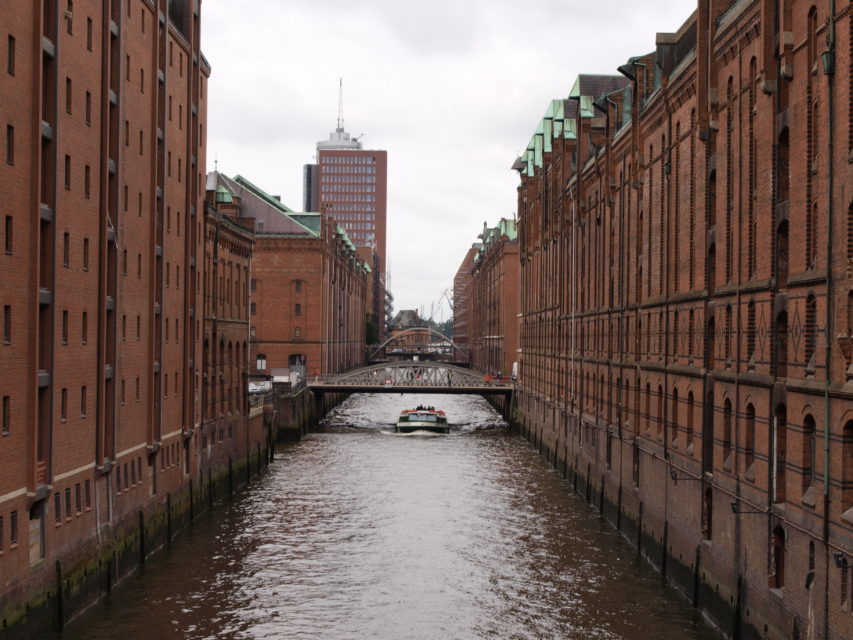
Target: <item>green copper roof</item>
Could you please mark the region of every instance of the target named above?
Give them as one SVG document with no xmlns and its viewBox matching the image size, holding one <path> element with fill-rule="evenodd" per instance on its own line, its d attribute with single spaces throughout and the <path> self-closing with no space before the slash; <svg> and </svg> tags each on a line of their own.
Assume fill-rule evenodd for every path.
<svg viewBox="0 0 853 640">
<path fill-rule="evenodd" d="M 233 198 L 231 193 L 224 185 L 219 185 L 216 190 L 215 201 L 218 203 L 233 203 Z"/>
<path fill-rule="evenodd" d="M 292 213 L 287 215 L 301 225 L 307 228 L 313 232 L 319 235 L 321 224 L 321 217 L 319 213 L 309 212 L 302 213 Z"/>
<path fill-rule="evenodd" d="M 536 168 L 541 168 L 543 164 L 543 154 L 553 152 L 553 141 L 561 137 L 568 140 L 576 139 L 576 121 L 571 117 L 567 119 L 565 113 L 565 99 L 553 99 L 549 103 L 544 116 L 540 120 L 535 131 L 525 151 L 519 158 L 522 164 L 527 165 L 521 171 L 522 175 L 532 176 Z"/>
</svg>

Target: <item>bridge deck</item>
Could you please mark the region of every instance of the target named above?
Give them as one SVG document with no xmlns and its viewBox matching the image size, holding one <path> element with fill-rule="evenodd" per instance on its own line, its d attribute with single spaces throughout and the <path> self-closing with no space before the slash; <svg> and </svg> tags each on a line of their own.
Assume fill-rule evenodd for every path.
<svg viewBox="0 0 853 640">
<path fill-rule="evenodd" d="M 330 382 L 309 382 L 307 386 L 311 390 L 322 393 L 397 393 L 434 394 L 468 394 L 491 395 L 510 395 L 513 391 L 513 386 L 511 385 L 453 386 L 413 385 L 383 385 L 345 384 Z"/>
</svg>

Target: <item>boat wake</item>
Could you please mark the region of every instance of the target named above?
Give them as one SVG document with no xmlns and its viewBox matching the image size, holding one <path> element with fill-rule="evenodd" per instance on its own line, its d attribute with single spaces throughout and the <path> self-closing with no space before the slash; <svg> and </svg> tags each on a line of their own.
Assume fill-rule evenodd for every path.
<svg viewBox="0 0 853 640">
<path fill-rule="evenodd" d="M 399 437 L 440 437 L 450 435 L 450 434 L 434 432 L 425 430 L 416 430 L 405 433 L 392 431 L 384 429 L 380 431 L 381 434 Z"/>
</svg>

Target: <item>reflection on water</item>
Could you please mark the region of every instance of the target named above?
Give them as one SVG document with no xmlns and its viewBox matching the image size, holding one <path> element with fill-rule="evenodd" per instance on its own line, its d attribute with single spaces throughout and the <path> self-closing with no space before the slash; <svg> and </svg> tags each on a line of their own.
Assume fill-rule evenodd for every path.
<svg viewBox="0 0 853 640">
<path fill-rule="evenodd" d="M 64 638 L 290 638 L 294 639 L 643 638 L 713 639 L 684 601 L 663 585 L 660 577 L 636 558 L 636 552 L 590 510 L 526 443 L 504 429 L 500 419 L 482 399 L 468 396 L 430 396 L 429 403 L 446 411 L 453 430 L 447 435 L 401 437 L 390 431 L 401 409 L 417 406 L 422 396 L 356 395 L 328 416 L 322 431 L 280 449 L 270 470 L 234 503 L 219 508 L 176 538 L 170 550 L 149 562 L 141 575 L 130 579 L 107 600 L 70 626 Z"/>
</svg>

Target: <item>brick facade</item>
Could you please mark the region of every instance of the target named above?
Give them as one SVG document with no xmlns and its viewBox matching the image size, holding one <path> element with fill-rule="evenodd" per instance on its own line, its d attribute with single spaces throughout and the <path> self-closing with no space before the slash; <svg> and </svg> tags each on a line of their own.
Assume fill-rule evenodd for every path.
<svg viewBox="0 0 853 640">
<path fill-rule="evenodd" d="M 242 176 L 231 178 L 215 172 L 208 177 L 208 192 L 225 193 L 227 202 L 217 202 L 218 209 L 228 212 L 243 224 L 252 226 L 256 230 L 250 286 L 250 365 L 255 374 L 271 375 L 276 370 L 304 370 L 307 375 L 332 373 L 347 370 L 363 363 L 365 355 L 365 322 L 372 300 L 369 295 L 372 277 L 370 266 L 365 263 L 342 227 L 327 213 L 296 213 Z"/>
<path fill-rule="evenodd" d="M 498 374 L 509 376 L 517 359 L 519 294 L 519 249 L 515 221 L 502 219 L 496 227 L 483 226 L 482 243 L 471 265 L 470 304 L 475 313 L 470 314 L 469 342 L 472 366 L 491 375 Z"/>
<path fill-rule="evenodd" d="M 471 292 L 473 262 L 482 245 L 476 242 L 467 252 L 454 278 L 453 295 L 453 325 L 452 338 L 454 343 L 462 350 L 460 355 L 470 362 L 470 346 L 473 321 L 472 290 Z"/>
<path fill-rule="evenodd" d="M 853 268 L 853 202 L 851 198 L 851 5 L 825 3 L 703 0 L 676 34 L 658 34 L 654 52 L 628 60 L 616 76 L 579 76 L 568 98 L 553 101 L 517 167 L 522 178 L 518 193 L 521 277 L 520 353 L 524 428 L 555 463 L 580 482 L 642 550 L 729 633 L 766 637 L 850 637 L 853 633 L 853 368 Z M 831 47 L 835 73 L 826 73 L 821 54 Z"/>
<path fill-rule="evenodd" d="M 208 224 L 203 201 L 206 147 L 206 96 L 209 67 L 200 50 L 200 3 L 176 0 L 77 0 L 73 2 L 45 0 L 0 8 L 0 140 L 4 154 L 0 175 L 4 195 L 0 218 L 0 262 L 4 339 L 0 347 L 3 424 L 0 444 L 0 612 L 10 626 L 24 614 L 24 605 L 49 602 L 59 564 L 79 571 L 68 579 L 98 582 L 100 576 L 85 563 L 94 562 L 110 582 L 124 570 L 113 561 L 102 566 L 97 554 L 110 553 L 143 518 L 172 509 L 172 497 L 191 494 L 191 480 L 211 477 L 229 469 L 228 458 L 244 458 L 263 443 L 262 422 L 255 419 L 250 439 L 247 407 L 240 402 L 248 331 L 245 295 L 232 299 L 222 316 L 241 324 L 239 357 L 228 358 L 227 385 L 235 393 L 232 414 L 244 437 L 202 443 L 202 374 L 207 366 L 220 367 L 221 361 L 202 363 L 202 335 L 203 281 Z M 251 241 L 237 228 L 228 247 L 240 267 L 232 282 L 245 288 Z"/>
</svg>

